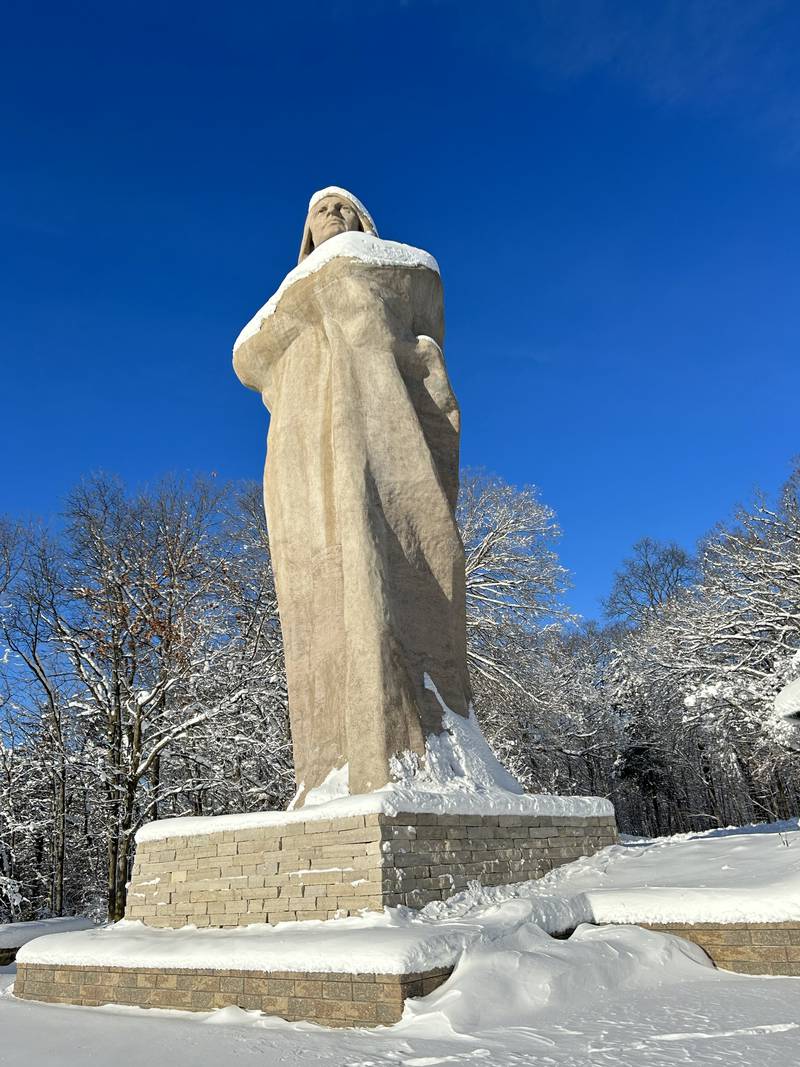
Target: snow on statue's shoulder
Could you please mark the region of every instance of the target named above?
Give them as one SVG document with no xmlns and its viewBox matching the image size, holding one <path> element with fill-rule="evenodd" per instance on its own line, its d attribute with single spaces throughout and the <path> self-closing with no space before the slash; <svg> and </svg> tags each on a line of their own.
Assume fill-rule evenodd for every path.
<svg viewBox="0 0 800 1067">
<path fill-rule="evenodd" d="M 337 258 L 351 258 L 376 266 L 424 267 L 439 273 L 439 268 L 436 259 L 424 250 L 400 243 L 386 240 L 359 231 L 348 231 L 330 238 L 317 248 L 286 276 L 276 292 L 262 307 L 239 334 L 234 345 L 234 351 L 249 338 L 257 334 L 264 320 L 274 314 L 280 300 L 289 288 L 301 279 L 318 271 L 328 263 Z"/>
</svg>

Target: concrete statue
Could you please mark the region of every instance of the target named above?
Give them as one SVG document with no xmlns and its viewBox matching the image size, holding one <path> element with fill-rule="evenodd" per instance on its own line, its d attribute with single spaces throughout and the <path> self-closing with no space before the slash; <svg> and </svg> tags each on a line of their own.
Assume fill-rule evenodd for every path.
<svg viewBox="0 0 800 1067">
<path fill-rule="evenodd" d="M 454 515 L 458 489 L 459 411 L 444 364 L 442 286 L 435 260 L 421 250 L 379 239 L 372 219 L 357 197 L 333 186 L 312 196 L 304 230 L 298 266 L 240 335 L 234 351 L 234 368 L 243 385 L 260 392 L 271 415 L 265 473 L 265 503 L 285 648 L 295 766 L 301 804 L 324 783 L 352 793 L 370 792 L 390 781 L 392 757 L 410 751 L 424 757 L 426 736 L 442 731 L 443 704 L 460 716 L 469 715 L 470 687 L 466 659 L 464 555 Z"/>
<path fill-rule="evenodd" d="M 464 554 L 454 516 L 458 486 L 459 412 L 444 366 L 442 290 L 436 261 L 419 249 L 380 239 L 368 211 L 352 194 L 330 187 L 311 198 L 297 266 L 237 338 L 233 362 L 241 382 L 260 393 L 270 413 L 264 501 L 284 638 L 298 794 L 293 809 L 157 819 L 139 829 L 124 916 L 132 923 L 37 938 L 19 950 L 15 998 L 87 1005 L 123 1004 L 209 1012 L 230 1006 L 331 1026 L 369 1026 L 397 1022 L 407 997 L 429 994 L 448 978 L 458 953 L 435 923 L 424 923 L 410 941 L 404 929 L 384 930 L 376 949 L 364 923 L 304 934 L 302 927 L 389 908 L 422 908 L 478 883 L 490 887 L 525 882 L 617 841 L 613 807 L 605 798 L 528 795 L 494 757 L 472 713 L 466 655 Z M 376 951 L 389 957 L 376 974 Z M 256 925 L 258 936 L 233 936 Z M 298 924 L 287 937 L 283 924 Z"/>
</svg>

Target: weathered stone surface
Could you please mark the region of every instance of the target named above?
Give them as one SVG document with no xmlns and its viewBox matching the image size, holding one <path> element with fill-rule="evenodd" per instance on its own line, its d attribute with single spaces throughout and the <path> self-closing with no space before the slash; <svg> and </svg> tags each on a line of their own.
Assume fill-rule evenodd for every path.
<svg viewBox="0 0 800 1067">
<path fill-rule="evenodd" d="M 413 974 L 389 975 L 334 973 L 215 971 L 206 969 L 174 970 L 155 968 L 105 968 L 100 970 L 66 965 L 56 967 L 20 963 L 13 991 L 16 997 L 53 1003 L 99 1006 L 108 1003 L 199 1011 L 208 1011 L 234 1005 L 247 1010 L 258 1010 L 294 1021 L 307 1020 L 330 1026 L 376 1025 L 397 1022 L 402 1015 L 404 1002 L 407 997 L 424 995 L 441 985 L 451 973 L 450 967 Z"/>
<path fill-rule="evenodd" d="M 332 769 L 348 765 L 350 793 L 366 793 L 389 782 L 389 758 L 402 751 L 425 754 L 425 736 L 442 731 L 442 708 L 423 680 L 427 672 L 451 710 L 466 715 L 471 694 L 466 658 L 464 553 L 456 523 L 460 416 L 442 355 L 444 323 L 439 272 L 426 265 L 385 265 L 351 255 L 332 259 L 292 283 L 258 329 L 236 346 L 233 365 L 242 383 L 259 392 L 271 413 L 265 480 L 265 500 L 285 651 L 296 777 L 306 792 L 320 785 Z M 317 243 L 353 229 L 375 234 L 370 218 L 357 199 L 337 195 L 339 216 L 315 219 L 325 200 L 311 206 L 301 258 Z"/>
<path fill-rule="evenodd" d="M 720 968 L 741 973 L 755 974 L 800 976 L 800 922 L 776 922 L 772 923 L 699 923 L 695 924 L 677 923 L 639 924 L 650 930 L 673 934 L 692 942 L 702 948 L 714 963 Z"/>
<path fill-rule="evenodd" d="M 445 899 L 475 879 L 485 885 L 509 884 L 539 877 L 557 866 L 610 845 L 617 839 L 614 817 L 586 817 L 460 816 L 413 813 L 392 816 L 380 814 L 287 824 L 285 836 L 270 827 L 175 839 L 168 849 L 162 840 L 138 844 L 125 916 L 155 927 L 178 927 L 188 924 L 217 927 L 348 916 L 364 910 L 401 905 L 420 907 L 429 901 Z M 240 865 L 227 861 L 247 856 L 249 875 L 235 874 Z M 176 858 L 165 863 L 160 857 L 172 850 Z"/>
</svg>

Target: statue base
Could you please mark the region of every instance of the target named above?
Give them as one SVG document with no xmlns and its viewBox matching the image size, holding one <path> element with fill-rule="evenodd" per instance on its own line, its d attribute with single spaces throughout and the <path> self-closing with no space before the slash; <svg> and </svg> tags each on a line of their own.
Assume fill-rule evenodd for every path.
<svg viewBox="0 0 800 1067">
<path fill-rule="evenodd" d="M 125 917 L 151 927 L 181 930 L 175 936 L 119 925 L 103 930 L 41 938 L 21 954 L 14 994 L 20 998 L 90 1006 L 111 1003 L 205 1011 L 232 1005 L 323 1025 L 354 1026 L 386 1024 L 401 1019 L 405 998 L 426 995 L 448 979 L 458 955 L 458 947 L 410 954 L 404 927 L 393 932 L 397 939 L 377 946 L 357 928 L 344 928 L 324 948 L 322 927 L 303 927 L 301 920 L 338 918 L 398 905 L 414 908 L 445 899 L 475 880 L 486 887 L 522 882 L 616 842 L 617 830 L 611 806 L 594 798 L 519 798 L 519 806 L 559 809 L 561 814 L 448 814 L 377 811 L 321 818 L 322 808 L 298 812 L 176 819 L 151 824 L 140 831 Z M 257 937 L 209 933 L 215 928 L 236 928 L 254 924 L 266 927 Z M 414 938 L 438 938 L 435 925 L 420 924 Z M 294 921 L 288 935 L 265 925 Z M 313 972 L 314 962 L 331 966 L 331 971 Z M 358 806 L 371 798 L 347 798 Z"/>
<path fill-rule="evenodd" d="M 380 812 L 320 819 L 313 811 L 303 820 L 304 811 L 269 815 L 270 823 L 258 826 L 259 816 L 223 816 L 204 820 L 177 819 L 151 824 L 139 835 L 125 917 L 155 927 L 224 927 L 342 917 L 402 905 L 416 909 L 432 901 L 443 900 L 475 881 L 490 887 L 538 878 L 553 868 L 591 854 L 618 840 L 614 814 L 569 815 L 388 813 Z M 594 798 L 541 798 L 561 801 L 564 808 L 587 806 Z M 193 832 L 199 822 L 203 832 Z"/>
<path fill-rule="evenodd" d="M 289 1021 L 311 1021 L 325 1026 L 356 1027 L 392 1024 L 402 1017 L 405 998 L 428 995 L 452 974 L 452 966 L 417 973 L 385 974 L 338 972 L 301 972 L 192 968 L 94 965 L 80 966 L 67 963 L 19 963 L 13 994 L 21 999 L 96 1007 L 108 1004 L 196 1011 L 210 1011 L 232 1006 L 281 1017 Z"/>
</svg>

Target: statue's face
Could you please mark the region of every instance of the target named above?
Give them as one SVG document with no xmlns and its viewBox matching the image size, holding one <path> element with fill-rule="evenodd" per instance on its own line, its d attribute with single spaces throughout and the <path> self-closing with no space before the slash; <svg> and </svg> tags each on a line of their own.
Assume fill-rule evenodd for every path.
<svg viewBox="0 0 800 1067">
<path fill-rule="evenodd" d="M 315 204 L 311 212 L 309 223 L 310 231 L 315 248 L 331 237 L 343 232 L 361 230 L 360 221 L 356 211 L 349 201 L 335 195 L 330 195 L 323 198 Z"/>
</svg>

